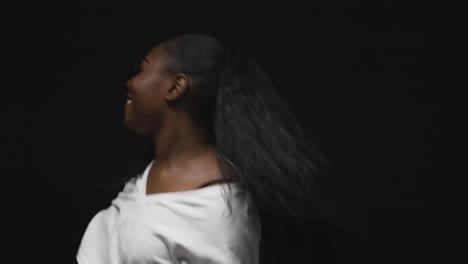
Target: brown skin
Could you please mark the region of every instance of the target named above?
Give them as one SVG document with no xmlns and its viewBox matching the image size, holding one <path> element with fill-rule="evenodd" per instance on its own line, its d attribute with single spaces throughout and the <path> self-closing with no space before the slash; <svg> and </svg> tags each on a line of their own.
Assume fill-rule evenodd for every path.
<svg viewBox="0 0 468 264">
<path fill-rule="evenodd" d="M 221 173 L 214 145 L 208 142 L 208 131 L 196 123 L 190 116 L 188 108 L 191 94 L 191 77 L 183 73 L 169 74 L 164 71 L 166 61 L 161 49 L 164 43 L 151 50 L 142 63 L 142 71 L 127 82 L 129 95 L 132 99 L 132 103 L 126 104 L 124 122 L 127 128 L 140 134 L 152 137 L 154 144 L 156 161 L 150 170 L 146 188 L 146 194 L 191 190 L 195 189 L 209 181 L 221 178 Z"/>
</svg>

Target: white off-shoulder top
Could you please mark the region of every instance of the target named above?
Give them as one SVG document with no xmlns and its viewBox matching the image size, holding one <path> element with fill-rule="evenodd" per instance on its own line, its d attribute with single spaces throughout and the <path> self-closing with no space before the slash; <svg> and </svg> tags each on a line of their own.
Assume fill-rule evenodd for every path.
<svg viewBox="0 0 468 264">
<path fill-rule="evenodd" d="M 224 183 L 186 191 L 159 193 L 146 195 L 146 181 L 154 159 L 148 165 L 142 174 L 135 177 L 127 182 L 124 188 L 112 202 L 109 207 L 98 212 L 91 220 L 83 236 L 76 257 L 79 264 L 180 264 L 198 263 L 208 264 L 212 263 L 227 264 L 259 264 L 259 246 L 261 238 L 261 224 L 259 216 L 250 196 L 238 183 Z M 225 198 L 229 199 L 232 211 L 228 209 Z M 231 193 L 227 187 L 227 184 L 231 184 Z"/>
</svg>

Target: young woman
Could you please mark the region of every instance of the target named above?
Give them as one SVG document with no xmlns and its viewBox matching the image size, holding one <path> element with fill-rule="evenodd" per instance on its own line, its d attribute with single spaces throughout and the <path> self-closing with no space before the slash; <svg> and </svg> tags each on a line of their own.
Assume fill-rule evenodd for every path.
<svg viewBox="0 0 468 264">
<path fill-rule="evenodd" d="M 154 156 L 143 172 L 127 182 L 122 192 L 112 201 L 112 205 L 96 214 L 87 227 L 76 257 L 80 264 L 93 263 L 259 263 L 259 247 L 262 231 L 259 211 L 271 212 L 296 218 L 311 210 L 319 210 L 320 195 L 319 183 L 324 162 L 314 145 L 307 139 L 288 107 L 275 90 L 270 79 L 253 59 L 228 47 L 211 36 L 199 34 L 187 34 L 170 39 L 154 47 L 141 62 L 141 72 L 128 81 L 128 98 L 125 108 L 125 124 L 127 128 L 152 139 L 154 143 Z"/>
</svg>

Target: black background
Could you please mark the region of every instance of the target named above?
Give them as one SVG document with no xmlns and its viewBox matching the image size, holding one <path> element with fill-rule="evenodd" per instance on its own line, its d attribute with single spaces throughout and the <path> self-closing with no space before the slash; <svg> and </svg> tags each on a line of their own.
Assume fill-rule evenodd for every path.
<svg viewBox="0 0 468 264">
<path fill-rule="evenodd" d="M 37 262 L 72 263 L 87 224 L 97 211 L 108 206 L 119 190 L 110 185 L 121 178 L 130 161 L 139 157 L 147 142 L 125 128 L 122 122 L 126 91 L 125 83 L 134 73 L 141 57 L 158 42 L 181 33 L 199 32 L 213 35 L 227 44 L 242 49 L 257 59 L 271 74 L 279 90 L 290 103 L 306 129 L 334 164 L 334 177 L 348 233 L 328 258 L 341 263 L 415 263 L 442 258 L 438 221 L 432 208 L 444 190 L 435 179 L 446 171 L 437 155 L 441 147 L 442 95 L 429 88 L 427 62 L 435 55 L 426 50 L 434 29 L 420 5 L 390 1 L 325 1 L 298 5 L 286 3 L 256 5 L 224 2 L 197 4 L 159 2 L 124 4 L 110 2 L 70 4 L 35 3 L 21 4 L 2 10 L 3 58 L 8 70 L 5 75 L 3 111 L 5 124 L 2 146 L 8 157 L 3 165 L 4 177 L 2 216 L 7 252 L 21 264 L 30 258 Z M 310 230 L 279 224 L 264 236 L 270 248 L 265 248 L 262 254 L 283 257 L 279 263 L 320 263 L 327 256 Z"/>
</svg>

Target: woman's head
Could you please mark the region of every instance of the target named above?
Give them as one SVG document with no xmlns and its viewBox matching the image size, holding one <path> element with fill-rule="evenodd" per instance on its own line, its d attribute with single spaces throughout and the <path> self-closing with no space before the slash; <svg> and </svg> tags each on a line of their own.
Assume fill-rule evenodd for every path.
<svg viewBox="0 0 468 264">
<path fill-rule="evenodd" d="M 167 114 L 176 112 L 187 114 L 199 125 L 207 129 L 212 129 L 212 125 L 216 92 L 218 85 L 218 80 L 222 71 L 227 49 L 221 42 L 209 36 L 197 34 L 179 36 L 168 40 L 158 45 L 150 51 L 142 62 L 140 72 L 127 82 L 131 99 L 126 106 L 125 124 L 131 129 L 142 134 L 153 134 L 159 129 L 161 122 Z"/>
<path fill-rule="evenodd" d="M 143 134 L 150 134 L 158 131 L 166 116 L 175 115 L 187 115 L 198 124 L 207 129 L 210 138 L 215 145 L 222 169 L 230 172 L 222 175 L 226 178 L 232 175 L 230 171 L 253 196 L 256 205 L 268 210 L 297 217 L 324 206 L 321 188 L 325 174 L 323 169 L 327 162 L 322 157 L 314 143 L 310 141 L 287 104 L 275 88 L 270 78 L 256 61 L 242 53 L 227 47 L 217 40 L 209 36 L 197 34 L 180 36 L 164 42 L 150 52 L 143 63 L 143 71 L 128 82 L 132 103 L 126 106 L 126 122 L 127 126 Z"/>
</svg>

